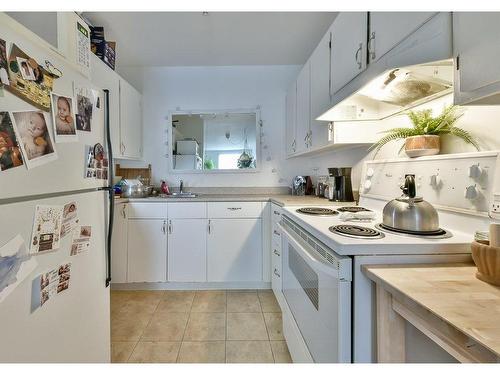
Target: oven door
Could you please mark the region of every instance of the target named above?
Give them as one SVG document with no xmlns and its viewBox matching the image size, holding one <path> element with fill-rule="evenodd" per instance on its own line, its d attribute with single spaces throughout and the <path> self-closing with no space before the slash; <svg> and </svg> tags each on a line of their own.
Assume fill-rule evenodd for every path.
<svg viewBox="0 0 500 375">
<path fill-rule="evenodd" d="M 346 280 L 340 267 L 351 269 L 351 259 L 347 257 L 341 257 L 329 251 L 329 261 L 317 251 L 315 245 L 309 243 L 285 226 L 282 226 L 283 282 L 282 286 L 284 297 L 314 362 L 332 363 L 343 362 L 351 362 L 351 289 L 350 272 Z"/>
</svg>

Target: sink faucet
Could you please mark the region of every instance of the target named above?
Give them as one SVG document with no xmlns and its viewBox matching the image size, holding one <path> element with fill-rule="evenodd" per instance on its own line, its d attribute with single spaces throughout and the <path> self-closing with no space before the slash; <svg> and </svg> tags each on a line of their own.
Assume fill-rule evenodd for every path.
<svg viewBox="0 0 500 375">
<path fill-rule="evenodd" d="M 183 186 L 184 184 L 182 178 L 180 181 L 180 189 L 179 187 L 180 190 L 181 195 L 183 192 Z"/>
</svg>

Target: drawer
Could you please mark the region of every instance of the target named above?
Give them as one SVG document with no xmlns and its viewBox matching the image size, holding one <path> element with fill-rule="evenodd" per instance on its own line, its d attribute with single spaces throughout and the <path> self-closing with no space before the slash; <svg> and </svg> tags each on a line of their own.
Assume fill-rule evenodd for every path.
<svg viewBox="0 0 500 375">
<path fill-rule="evenodd" d="M 281 218 L 281 207 L 273 203 L 271 207 L 271 215 L 273 224 L 276 223 L 280 222 Z"/>
<path fill-rule="evenodd" d="M 167 203 L 160 203 L 138 202 L 130 202 L 128 205 L 128 218 L 139 218 L 156 219 L 154 218 L 167 219 Z"/>
<path fill-rule="evenodd" d="M 174 219 L 207 218 L 207 207 L 206 203 L 194 202 L 174 202 L 172 203 L 168 203 L 168 219 Z"/>
<path fill-rule="evenodd" d="M 263 209 L 262 206 L 263 206 L 261 202 L 208 202 L 208 218 L 257 218 L 261 217 Z"/>
</svg>

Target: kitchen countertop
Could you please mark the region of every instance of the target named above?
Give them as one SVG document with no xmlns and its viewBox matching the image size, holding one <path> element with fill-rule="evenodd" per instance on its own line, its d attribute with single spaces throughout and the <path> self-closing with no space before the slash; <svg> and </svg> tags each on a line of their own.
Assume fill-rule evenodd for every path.
<svg viewBox="0 0 500 375">
<path fill-rule="evenodd" d="M 201 194 L 194 198 L 165 198 L 159 197 L 137 198 L 125 198 L 115 197 L 115 203 L 138 202 L 222 202 L 234 201 L 263 202 L 270 201 L 280 206 L 290 206 L 296 205 L 300 206 L 307 205 L 319 205 L 324 206 L 335 205 L 339 206 L 339 202 L 329 202 L 327 199 L 314 196 L 295 196 L 287 194 L 205 194 Z M 344 206 L 346 203 L 342 203 Z"/>
<path fill-rule="evenodd" d="M 500 357 L 500 294 L 500 288 L 478 280 L 475 276 L 477 269 L 473 264 L 467 263 L 465 264 L 450 264 L 442 265 L 436 264 L 412 265 L 369 265 L 363 266 L 363 273 L 369 278 L 388 292 L 400 303 L 407 305 L 413 304 L 412 312 L 420 309 L 420 313 L 426 320 L 430 316 L 444 322 L 462 334 L 486 348 L 495 355 Z"/>
</svg>

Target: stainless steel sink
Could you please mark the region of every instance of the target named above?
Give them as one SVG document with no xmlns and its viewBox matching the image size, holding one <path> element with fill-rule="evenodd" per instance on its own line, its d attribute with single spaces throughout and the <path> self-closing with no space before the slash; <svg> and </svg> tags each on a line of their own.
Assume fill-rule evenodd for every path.
<svg viewBox="0 0 500 375">
<path fill-rule="evenodd" d="M 167 198 L 193 198 L 198 197 L 199 194 L 194 193 L 190 192 L 174 192 L 168 195 L 162 195 L 162 197 Z"/>
</svg>

